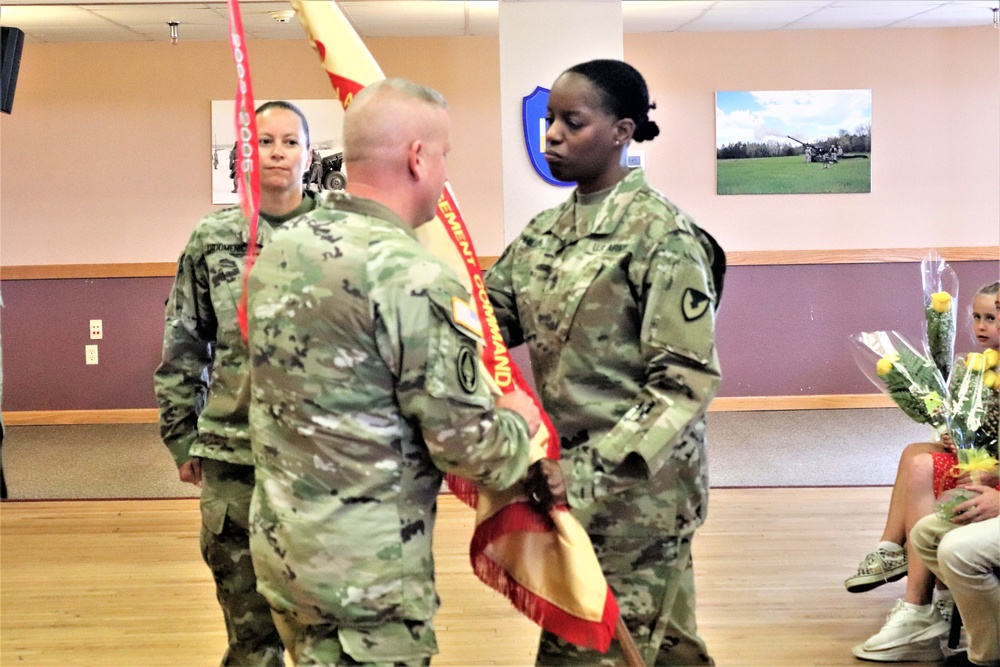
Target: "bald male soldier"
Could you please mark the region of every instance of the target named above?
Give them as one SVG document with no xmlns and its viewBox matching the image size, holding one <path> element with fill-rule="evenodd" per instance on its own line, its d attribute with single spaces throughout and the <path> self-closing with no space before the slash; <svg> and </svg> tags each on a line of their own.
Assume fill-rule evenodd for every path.
<svg viewBox="0 0 1000 667">
<path fill-rule="evenodd" d="M 446 102 L 434 90 L 397 78 L 367 86 L 353 101 L 344 119 L 344 156 L 350 178 L 345 192 L 331 192 L 316 210 L 276 233 L 257 261 L 250 278 L 251 434 L 257 473 L 251 516 L 251 549 L 260 589 L 271 605 L 283 641 L 298 665 L 428 665 L 437 648 L 432 620 L 439 603 L 434 584 L 432 538 L 442 471 L 462 475 L 489 489 L 503 490 L 521 481 L 528 468 L 529 441 L 541 420 L 532 400 L 521 391 L 495 400 L 478 369 L 479 328 L 468 293 L 452 270 L 417 243 L 413 229 L 432 219 L 446 179 L 445 159 L 451 144 Z"/>
</svg>

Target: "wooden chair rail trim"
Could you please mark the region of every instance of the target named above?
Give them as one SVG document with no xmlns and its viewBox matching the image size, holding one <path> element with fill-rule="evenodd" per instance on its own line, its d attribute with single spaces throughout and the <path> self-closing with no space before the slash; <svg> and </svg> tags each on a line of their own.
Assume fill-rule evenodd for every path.
<svg viewBox="0 0 1000 667">
<path fill-rule="evenodd" d="M 870 249 L 826 250 L 738 251 L 727 252 L 727 263 L 732 266 L 768 265 L 859 264 L 919 262 L 926 257 L 929 251 L 937 250 L 945 260 L 953 262 L 966 261 L 1000 260 L 1000 246 L 980 246 L 972 247 Z"/>
<path fill-rule="evenodd" d="M 0 279 L 5 280 L 79 279 L 125 278 L 150 277 L 173 277 L 176 273 L 177 263 L 124 263 L 122 264 L 75 264 L 53 265 L 29 265 L 0 267 Z"/>
<path fill-rule="evenodd" d="M 109 409 L 107 410 L 61 410 L 39 411 L 3 411 L 3 421 L 5 426 L 40 425 L 69 425 L 92 424 L 137 423 L 154 423 L 158 421 L 158 409 Z"/>
<path fill-rule="evenodd" d="M 902 248 L 896 249 L 816 250 L 734 251 L 727 253 L 727 262 L 731 266 L 854 264 L 916 262 L 922 260 L 932 248 Z M 24 265 L 0 267 L 0 279 L 6 280 L 128 278 L 137 277 L 173 277 L 176 272 L 176 264 L 167 262 L 154 263 L 37 265 Z M 955 262 L 964 261 L 1000 260 L 1000 246 L 984 246 L 980 247 L 949 247 L 937 249 L 946 260 Z M 479 257 L 483 269 L 489 268 L 498 258 L 494 256 Z"/>
<path fill-rule="evenodd" d="M 771 396 L 735 397 L 716 397 L 709 407 L 709 412 L 775 411 L 826 409 L 855 409 L 892 407 L 894 404 L 890 398 L 881 394 L 850 394 Z"/>
<path fill-rule="evenodd" d="M 890 407 L 894 404 L 884 394 L 844 394 L 839 395 L 783 396 L 731 397 L 717 397 L 709 407 L 709 412 L 770 411 L 826 409 L 877 408 Z M 154 423 L 158 421 L 158 411 L 154 409 L 111 409 L 103 410 L 4 411 L 2 420 L 6 426 L 137 423 Z"/>
</svg>

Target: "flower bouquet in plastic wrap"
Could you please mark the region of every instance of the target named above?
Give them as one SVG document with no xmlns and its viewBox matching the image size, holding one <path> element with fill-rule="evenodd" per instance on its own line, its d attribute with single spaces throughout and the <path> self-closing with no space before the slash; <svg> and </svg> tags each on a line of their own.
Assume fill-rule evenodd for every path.
<svg viewBox="0 0 1000 667">
<path fill-rule="evenodd" d="M 863 373 L 914 421 L 932 426 L 938 434 L 948 433 L 949 427 L 946 406 L 947 385 L 936 365 L 926 356 L 920 353 L 897 332 L 876 331 L 862 333 L 852 336 L 854 357 Z"/>
<path fill-rule="evenodd" d="M 940 371 L 943 377 L 949 377 L 954 356 L 956 321 L 955 305 L 958 297 L 958 278 L 948 263 L 943 260 L 937 251 L 932 251 L 921 263 L 925 320 L 924 341 L 925 348 Z"/>
<path fill-rule="evenodd" d="M 955 362 L 949 382 L 949 393 L 947 405 L 950 424 L 950 436 L 956 448 L 957 463 L 951 472 L 956 477 L 966 473 L 970 474 L 972 484 L 982 484 L 981 473 L 994 473 L 997 467 L 998 419 L 1000 415 L 1000 376 L 998 372 L 999 354 L 994 350 L 988 349 L 983 353 L 971 353 Z M 961 487 L 944 492 L 937 506 L 939 516 L 947 520 L 952 520 L 955 507 L 974 496 L 976 492 Z"/>
</svg>

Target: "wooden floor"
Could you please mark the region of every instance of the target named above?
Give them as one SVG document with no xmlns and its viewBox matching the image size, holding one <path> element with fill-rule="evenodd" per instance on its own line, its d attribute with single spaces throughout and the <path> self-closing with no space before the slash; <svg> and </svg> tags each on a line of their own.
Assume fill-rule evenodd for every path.
<svg viewBox="0 0 1000 667">
<path fill-rule="evenodd" d="M 51 501 L 7 502 L 0 505 L 0 665 L 32 667 L 95 666 L 216 666 L 224 648 L 224 630 L 209 574 L 199 555 L 197 500 Z M 845 593 L 842 582 L 879 538 L 886 511 L 889 488 L 713 489 L 709 518 L 694 543 L 700 630 L 719 666 L 758 666 L 859 665 L 849 650 L 878 629 L 896 597 L 901 597 L 905 579 L 860 596 Z M 450 496 L 443 496 L 436 538 L 438 583 L 443 605 L 436 619 L 441 652 L 432 664 L 468 667 L 491 665 L 531 666 L 539 630 L 471 575 L 467 554 L 473 514 Z"/>
</svg>

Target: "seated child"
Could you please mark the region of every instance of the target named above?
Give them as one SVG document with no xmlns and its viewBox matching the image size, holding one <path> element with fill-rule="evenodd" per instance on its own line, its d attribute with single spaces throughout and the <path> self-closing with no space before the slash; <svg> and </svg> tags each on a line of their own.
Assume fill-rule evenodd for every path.
<svg viewBox="0 0 1000 667">
<path fill-rule="evenodd" d="M 951 597 L 947 590 L 940 591 L 937 603 L 933 599 L 935 579 L 930 571 L 917 556 L 905 537 L 919 519 L 934 512 L 935 499 L 944 491 L 973 481 L 966 475 L 957 478 L 950 473 L 957 462 L 954 445 L 946 435 L 940 443 L 913 443 L 902 453 L 890 501 L 890 506 L 882 541 L 860 564 L 857 573 L 844 582 L 849 592 L 863 592 L 908 575 L 905 598 L 897 601 L 881 631 L 853 649 L 856 657 L 876 661 L 923 661 L 943 658 L 938 639 L 948 631 L 952 606 Z M 972 301 L 973 335 L 985 349 L 1000 350 L 1000 332 L 997 325 L 997 301 L 1000 282 L 986 285 L 977 292 Z M 994 430 L 993 445 L 996 449 L 998 406 L 994 402 L 989 408 L 986 421 Z M 988 477 L 981 482 L 987 486 L 996 486 L 998 480 Z"/>
</svg>

